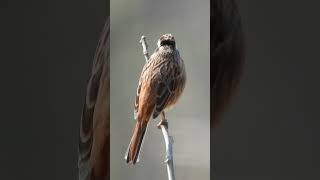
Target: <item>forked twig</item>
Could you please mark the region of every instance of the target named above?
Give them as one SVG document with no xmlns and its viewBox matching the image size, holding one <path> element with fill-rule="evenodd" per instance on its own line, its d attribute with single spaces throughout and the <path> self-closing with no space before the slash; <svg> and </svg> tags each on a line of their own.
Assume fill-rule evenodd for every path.
<svg viewBox="0 0 320 180">
<path fill-rule="evenodd" d="M 174 170 L 173 161 L 173 150 L 172 146 L 173 142 L 173 137 L 169 135 L 168 128 L 168 123 L 166 119 L 160 126 L 163 134 L 164 140 L 165 138 L 166 152 L 166 159 L 165 161 L 167 165 L 168 179 L 171 180 L 175 180 Z"/>
</svg>

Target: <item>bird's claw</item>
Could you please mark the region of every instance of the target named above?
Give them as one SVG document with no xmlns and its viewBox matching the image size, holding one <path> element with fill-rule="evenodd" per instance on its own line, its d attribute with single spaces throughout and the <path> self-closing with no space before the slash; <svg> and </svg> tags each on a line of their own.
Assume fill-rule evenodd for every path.
<svg viewBox="0 0 320 180">
<path fill-rule="evenodd" d="M 164 125 L 167 130 L 168 126 L 168 123 L 166 119 L 162 120 L 157 124 L 157 126 L 160 130 L 161 129 L 161 125 Z"/>
</svg>

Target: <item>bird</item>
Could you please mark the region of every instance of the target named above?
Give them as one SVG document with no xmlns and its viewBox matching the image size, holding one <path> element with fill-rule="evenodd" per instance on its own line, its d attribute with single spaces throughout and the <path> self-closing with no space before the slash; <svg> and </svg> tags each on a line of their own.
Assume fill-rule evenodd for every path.
<svg viewBox="0 0 320 180">
<path fill-rule="evenodd" d="M 164 34 L 159 39 L 157 43 L 157 47 L 143 68 L 139 79 L 134 106 L 134 119 L 136 120 L 136 124 L 134 128 L 132 137 L 125 156 L 126 163 L 132 163 L 134 166 L 140 159 L 141 148 L 150 118 L 155 119 L 160 115 L 160 121 L 157 126 L 159 129 L 161 125 L 167 125 L 166 121 L 165 112 L 173 107 L 181 96 L 186 84 L 186 74 L 184 62 L 180 55 L 180 54 L 176 47 L 176 42 L 174 36 L 171 34 Z"/>
<path fill-rule="evenodd" d="M 79 132 L 78 153 L 79 180 L 105 180 L 110 179 L 110 101 L 110 47 L 109 49 L 110 41 L 110 21 L 108 17 L 101 34 L 95 54 L 91 72 L 88 80 L 86 93 L 81 116 Z"/>
</svg>

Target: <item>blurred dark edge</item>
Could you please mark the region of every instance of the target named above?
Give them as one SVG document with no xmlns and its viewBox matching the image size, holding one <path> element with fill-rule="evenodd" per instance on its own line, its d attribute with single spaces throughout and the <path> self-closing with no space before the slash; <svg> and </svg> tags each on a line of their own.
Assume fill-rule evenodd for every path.
<svg viewBox="0 0 320 180">
<path fill-rule="evenodd" d="M 236 4 L 234 0 L 212 0 L 210 6 L 210 90 L 210 101 L 211 135 L 218 124 L 221 117 L 224 111 L 227 107 L 236 91 L 240 80 L 245 57 L 244 54 L 244 37 L 242 29 L 241 18 Z M 211 172 L 211 176 L 213 180 L 213 161 L 212 157 L 210 162 Z M 212 152 L 214 143 L 211 141 L 211 152 Z"/>
<path fill-rule="evenodd" d="M 110 179 L 110 48 L 110 1 L 108 1 L 106 12 L 108 16 L 100 37 L 93 61 L 91 74 L 88 79 L 85 100 L 80 123 L 79 136 L 79 155 L 78 160 L 79 176 L 79 180 L 105 180 Z"/>
<path fill-rule="evenodd" d="M 215 126 L 219 123 L 219 119 L 235 92 L 239 82 L 244 61 L 244 43 L 241 20 L 236 4 L 233 0 L 213 0 L 210 5 L 210 34 L 210 79 L 211 97 L 210 101 L 211 121 L 211 126 Z"/>
</svg>

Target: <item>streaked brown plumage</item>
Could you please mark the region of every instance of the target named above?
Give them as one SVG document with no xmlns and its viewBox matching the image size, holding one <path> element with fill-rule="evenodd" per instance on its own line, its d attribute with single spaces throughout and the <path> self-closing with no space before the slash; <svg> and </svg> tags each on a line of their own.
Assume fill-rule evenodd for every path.
<svg viewBox="0 0 320 180">
<path fill-rule="evenodd" d="M 109 167 L 110 153 L 110 112 L 109 108 L 110 102 L 109 103 L 110 95 L 109 96 L 110 88 L 110 78 L 109 67 L 110 69 L 109 38 L 110 31 L 109 24 L 109 19 L 108 19 L 103 29 L 95 55 L 92 67 L 91 75 L 88 80 L 87 89 L 84 106 L 83 107 L 80 125 L 79 140 L 79 155 L 78 159 L 79 173 L 79 180 L 103 180 L 110 179 L 110 171 Z"/>
<path fill-rule="evenodd" d="M 166 34 L 161 36 L 158 42 L 158 47 L 143 68 L 139 81 L 136 95 L 134 116 L 137 121 L 126 155 L 126 163 L 132 162 L 134 165 L 139 159 L 139 155 L 148 123 L 150 118 L 156 118 L 161 112 L 162 114 L 161 122 L 165 119 L 164 111 L 175 104 L 178 100 L 185 86 L 186 78 L 184 63 L 175 45 L 175 38 L 170 34 Z"/>
</svg>

